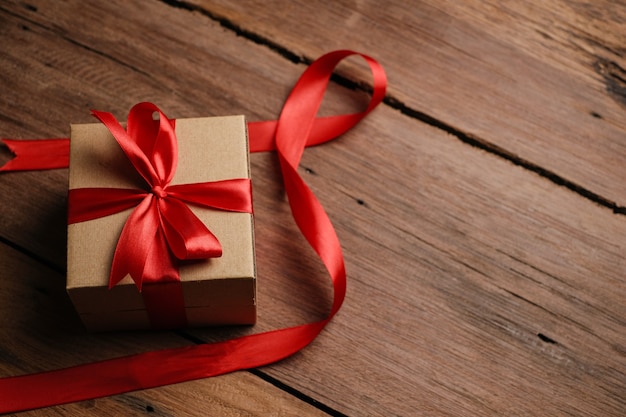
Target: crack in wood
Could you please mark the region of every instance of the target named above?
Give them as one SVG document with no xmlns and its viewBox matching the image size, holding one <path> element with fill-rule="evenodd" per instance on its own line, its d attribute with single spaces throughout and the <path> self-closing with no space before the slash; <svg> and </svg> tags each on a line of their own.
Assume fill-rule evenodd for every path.
<svg viewBox="0 0 626 417">
<path fill-rule="evenodd" d="M 546 343 L 553 344 L 559 344 L 555 340 L 541 333 L 537 333 L 537 337 L 542 341 Z"/>
<path fill-rule="evenodd" d="M 180 9 L 199 13 L 218 23 L 224 28 L 232 31 L 238 36 L 242 37 L 255 43 L 264 46 L 277 53 L 281 56 L 294 63 L 299 64 L 309 64 L 313 61 L 293 52 L 277 43 L 276 43 L 265 37 L 245 29 L 228 19 L 218 15 L 202 7 L 185 1 L 177 0 L 158 0 L 169 6 Z"/>
<path fill-rule="evenodd" d="M 288 385 L 257 368 L 255 368 L 246 370 L 251 374 L 263 380 L 295 397 L 304 402 L 334 417 L 344 417 L 344 414 L 324 404 L 310 396 Z M 187 340 L 195 344 L 200 345 L 208 343 L 208 342 L 183 330 L 175 330 L 174 333 Z"/>
<path fill-rule="evenodd" d="M 386 94 L 383 103 L 407 116 L 444 131 L 466 144 L 507 160 L 517 166 L 524 168 L 601 206 L 610 209 L 616 214 L 626 215 L 626 208 L 552 171 L 542 167 L 503 148 L 476 136 L 462 131 L 442 121 L 416 109 L 411 108 L 395 97 Z M 299 64 L 311 64 L 312 59 L 296 53 L 263 36 L 245 29 L 226 18 L 218 15 L 200 6 L 179 0 L 158 0 L 165 4 L 177 8 L 199 13 L 217 22 L 223 27 L 232 31 L 237 35 L 263 46 L 267 47 L 292 62 Z M 621 74 L 626 74 L 617 64 L 613 63 L 609 69 L 611 76 L 611 92 L 619 95 L 626 105 L 626 82 Z M 360 90 L 371 94 L 372 88 L 368 83 L 355 81 L 338 74 L 333 74 L 331 80 L 344 87 L 354 90 Z M 596 112 L 593 117 L 601 118 Z M 617 72 L 620 76 L 614 76 Z"/>
<path fill-rule="evenodd" d="M 523 158 L 505 149 L 471 134 L 462 131 L 446 123 L 427 114 L 411 108 L 407 106 L 399 100 L 388 95 L 383 101 L 388 105 L 406 115 L 421 121 L 427 124 L 442 130 L 466 144 L 484 151 L 499 157 L 528 170 L 548 180 L 557 185 L 564 187 L 585 198 L 599 205 L 610 209 L 616 214 L 626 214 L 626 207 L 621 206 L 614 202 L 561 176 L 556 173 Z"/>
<path fill-rule="evenodd" d="M 296 389 L 288 385 L 266 373 L 257 369 L 250 369 L 248 372 L 278 388 L 311 405 L 333 417 L 347 417 L 347 415 L 322 403 L 299 390 Z"/>
<path fill-rule="evenodd" d="M 337 190 L 349 198 L 355 201 L 357 204 L 366 208 L 370 208 L 369 204 L 364 200 L 361 198 L 356 197 L 353 195 L 347 192 L 342 190 Z"/>
<path fill-rule="evenodd" d="M 22 6 L 26 9 L 32 12 L 37 12 L 38 10 L 39 9 L 35 6 L 27 3 L 22 3 Z"/>
<path fill-rule="evenodd" d="M 304 166 L 302 166 L 306 173 L 312 175 L 317 175 L 316 171 L 315 171 L 311 168 Z"/>
<path fill-rule="evenodd" d="M 66 275 L 66 270 L 64 266 L 60 266 L 54 263 L 32 251 L 24 247 L 19 245 L 8 239 L 0 235 L 0 244 L 3 244 L 27 256 L 43 265 L 60 274 Z"/>
<path fill-rule="evenodd" d="M 556 313 L 531 300 L 505 288 L 498 286 L 501 290 L 518 299 L 532 306 L 541 310 L 554 317 L 558 317 L 571 323 L 591 336 L 596 338 L 602 342 L 609 346 L 617 352 L 624 355 L 623 349 L 620 345 L 613 343 L 597 334 L 592 328 L 568 316 L 558 313 Z M 543 341 L 547 343 L 557 344 L 562 347 L 561 344 L 546 336 L 539 332 L 537 336 Z M 589 308 L 599 310 L 594 306 L 577 298 L 573 301 L 584 304 Z M 566 298 L 563 294 L 559 294 L 562 298 Z M 543 338 L 554 341 L 552 343 Z M 623 323 L 618 322 L 617 323 L 623 326 Z M 533 280 L 533 282 L 540 282 Z"/>
<path fill-rule="evenodd" d="M 602 58 L 598 58 L 593 65 L 595 71 L 601 76 L 602 76 L 605 84 L 605 88 L 611 97 L 622 105 L 626 105 L 626 70 L 614 61 Z"/>
<path fill-rule="evenodd" d="M 490 142 L 456 128 L 425 113 L 409 107 L 398 99 L 388 94 L 382 102 L 399 111 L 403 114 L 446 132 L 466 144 L 492 154 L 530 171 L 591 201 L 603 207 L 611 209 L 615 214 L 626 215 L 626 207 L 619 205 L 615 202 L 569 180 L 554 172 L 542 167 Z M 200 6 L 182 0 L 158 0 L 168 6 L 199 13 L 218 23 L 223 27 L 246 39 L 260 45 L 265 46 L 292 62 L 299 64 L 311 64 L 311 59 L 295 53 L 271 40 L 241 27 L 226 18 L 219 16 Z M 607 91 L 622 103 L 626 105 L 626 71 L 616 63 L 605 59 L 598 59 L 594 65 L 597 72 L 604 77 Z M 89 51 L 104 57 L 133 70 L 147 77 L 151 75 L 118 59 L 65 36 L 60 35 L 65 40 Z M 358 82 L 334 73 L 331 79 L 338 84 L 353 90 L 360 90 L 371 93 L 371 86 L 363 82 Z M 47 30 L 53 30 L 23 16 L 17 16 L 35 25 Z M 592 117 L 601 118 L 599 114 L 592 112 Z M 6 13 L 14 14 L 3 9 Z"/>
<path fill-rule="evenodd" d="M 619 57 L 623 56 L 626 51 L 626 48 L 620 46 L 614 45 L 610 45 L 607 43 L 608 39 L 598 39 L 589 33 L 579 33 L 578 31 L 570 30 L 564 31 L 573 38 L 578 40 L 591 46 L 594 48 L 602 50 L 608 53 Z M 585 48 L 572 42 L 572 44 L 577 47 L 577 49 L 588 55 L 595 56 L 589 52 L 588 48 Z"/>
<path fill-rule="evenodd" d="M 151 414 L 161 416 L 173 416 L 174 414 L 170 411 L 162 408 L 158 409 L 154 406 L 146 401 L 146 399 L 141 396 L 136 395 L 132 394 L 123 394 L 118 396 L 113 397 L 115 401 L 125 407 L 127 407 L 132 410 L 143 411 L 148 414 Z"/>
<path fill-rule="evenodd" d="M 386 105 L 399 111 L 403 114 L 446 132 L 466 144 L 504 159 L 516 165 L 526 169 L 599 205 L 610 209 L 617 214 L 626 214 L 626 208 L 549 170 L 522 158 L 515 154 L 490 142 L 456 128 L 425 113 L 409 107 L 395 97 L 387 95 L 383 101 Z M 244 29 L 227 19 L 217 15 L 197 5 L 178 0 L 158 0 L 169 6 L 199 13 L 217 22 L 223 27 L 232 31 L 236 34 L 257 44 L 265 46 L 292 62 L 306 64 L 311 63 L 311 59 L 295 53 L 265 37 Z M 595 64 L 596 71 L 604 77 L 608 91 L 626 105 L 626 71 L 614 62 L 600 59 Z M 68 42 L 111 60 L 150 78 L 149 74 L 118 59 L 68 37 L 61 35 Z M 340 85 L 353 90 L 361 90 L 371 94 L 371 86 L 363 82 L 358 82 L 334 73 L 331 80 Z M 46 30 L 52 29 L 19 15 L 19 17 Z M 595 112 L 594 117 L 600 116 Z"/>
<path fill-rule="evenodd" d="M 514 297 L 523 301 L 537 308 L 538 308 L 552 316 L 559 316 L 553 312 L 534 302 L 516 293 L 505 288 L 499 287 L 501 290 L 509 294 Z"/>
<path fill-rule="evenodd" d="M 500 253 L 505 256 L 516 262 L 533 270 L 538 273 L 556 281 L 563 285 L 568 287 L 573 290 L 576 289 L 566 280 L 562 279 L 562 278 L 536 266 L 519 257 L 513 255 L 509 253 L 498 248 L 494 248 L 496 252 Z M 509 270 L 526 278 L 537 284 L 541 284 L 541 282 L 531 277 L 527 274 L 522 272 L 515 268 L 509 266 Z"/>
</svg>

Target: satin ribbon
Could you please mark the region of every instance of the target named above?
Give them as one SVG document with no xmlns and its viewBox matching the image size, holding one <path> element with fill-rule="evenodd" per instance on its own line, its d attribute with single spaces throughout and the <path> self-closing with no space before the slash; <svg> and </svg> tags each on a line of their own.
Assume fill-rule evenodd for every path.
<svg viewBox="0 0 626 417">
<path fill-rule="evenodd" d="M 110 113 L 93 111 L 94 115 L 109 129 L 131 163 L 144 179 L 150 188 L 150 193 L 143 190 L 104 188 L 82 188 L 69 190 L 68 223 L 75 223 L 110 215 L 136 205 L 124 226 L 115 251 L 110 277 L 109 288 L 113 287 L 127 275 L 131 276 L 140 291 L 144 282 L 181 281 L 178 268 L 171 255 L 179 260 L 202 259 L 222 256 L 222 249 L 218 240 L 185 203 L 221 210 L 252 213 L 251 183 L 248 178 L 179 185 L 169 185 L 175 174 L 178 157 L 177 143 L 173 123 L 152 103 L 139 103 L 130 110 L 126 131 Z M 153 112 L 159 115 L 158 127 L 154 129 Z"/>
<path fill-rule="evenodd" d="M 107 216 L 134 207 L 123 228 L 114 253 L 109 282 L 110 289 L 127 275 L 131 276 L 140 292 L 145 282 L 148 286 L 142 295 L 152 328 L 159 329 L 182 328 L 187 324 L 178 264 L 178 260 L 203 259 L 222 256 L 222 247 L 218 240 L 185 203 L 221 210 L 252 213 L 252 200 L 250 180 L 246 178 L 181 185 L 170 185 L 176 170 L 178 159 L 178 151 L 174 121 L 167 118 L 156 105 L 144 102 L 134 106 L 129 113 L 126 130 L 110 113 L 94 111 L 94 115 L 107 127 L 135 169 L 146 182 L 150 191 L 130 189 L 100 188 L 70 189 L 68 201 L 68 220 L 70 224 Z M 152 120 L 155 113 L 159 115 L 158 122 Z"/>
<path fill-rule="evenodd" d="M 36 140 L 24 140 L 2 139 L 2 141 L 17 157 L 9 161 L 4 166 L 0 167 L 0 171 L 16 171 L 67 168 L 69 164 L 69 152 L 70 148 L 69 139 L 65 138 L 60 138 L 56 139 Z"/>
<path fill-rule="evenodd" d="M 262 122 L 250 125 L 250 148 L 254 151 L 277 150 L 290 206 L 296 223 L 325 266 L 333 283 L 334 293 L 331 311 L 324 320 L 242 337 L 223 342 L 160 350 L 40 373 L 0 379 L 0 412 L 13 412 L 118 394 L 126 392 L 219 375 L 238 370 L 259 367 L 278 361 L 297 352 L 312 342 L 339 310 L 345 297 L 346 279 L 343 256 L 336 233 L 324 209 L 296 170 L 306 146 L 325 142 L 348 130 L 375 108 L 384 98 L 387 81 L 383 68 L 373 58 L 348 50 L 341 50 L 326 54 L 314 61 L 304 72 L 287 99 L 277 122 Z M 373 75 L 374 87 L 370 103 L 363 112 L 320 119 L 315 118 L 332 72 L 342 59 L 352 55 L 359 55 L 366 61 Z"/>
</svg>

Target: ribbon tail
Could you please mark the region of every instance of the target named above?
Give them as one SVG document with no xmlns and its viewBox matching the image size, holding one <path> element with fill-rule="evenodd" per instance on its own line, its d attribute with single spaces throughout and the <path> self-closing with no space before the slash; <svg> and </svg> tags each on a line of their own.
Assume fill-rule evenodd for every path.
<svg viewBox="0 0 626 417">
<path fill-rule="evenodd" d="M 124 225 L 114 253 L 110 276 L 109 288 L 113 287 L 126 276 L 130 274 L 136 285 L 141 292 L 144 270 L 149 259 L 159 227 L 158 209 L 154 197 L 150 194 L 134 209 Z"/>
<path fill-rule="evenodd" d="M 175 199 L 168 198 L 159 201 L 162 229 L 172 251 L 177 258 L 183 260 L 213 258 L 222 256 L 222 247 L 215 235 L 207 228 L 185 204 Z"/>
<path fill-rule="evenodd" d="M 278 125 L 258 127 L 265 137 L 250 148 L 256 151 L 277 149 L 290 205 L 297 224 L 326 267 L 334 287 L 333 307 L 328 316 L 323 320 L 294 327 L 246 336 L 222 342 L 151 352 L 44 373 L 5 378 L 0 378 L 0 412 L 11 412 L 87 399 L 218 375 L 233 371 L 266 365 L 288 357 L 311 343 L 340 308 L 345 296 L 346 278 L 343 257 L 336 233 L 325 211 L 298 173 L 297 169 L 304 147 L 313 143 L 307 137 L 316 131 L 315 115 L 330 75 L 340 60 L 356 53 L 351 51 L 335 51 L 319 58 L 305 71 L 286 102 Z M 358 54 L 366 60 L 374 77 L 374 87 L 372 97 L 365 111 L 356 115 L 348 115 L 341 126 L 334 126 L 329 134 L 348 130 L 382 101 L 385 93 L 386 77 L 378 62 L 364 55 Z M 143 201 L 138 207 L 153 201 L 152 197 Z"/>
<path fill-rule="evenodd" d="M 5 139 L 1 140 L 16 157 L 10 160 L 0 167 L 0 172 L 58 169 L 63 168 L 68 168 L 69 162 L 70 138 L 61 138 L 57 139 L 46 139 L 24 140 Z M 316 118 L 312 127 L 310 135 L 305 146 L 315 146 L 331 140 L 346 132 L 362 118 L 360 113 Z M 275 135 L 278 122 L 274 120 L 266 121 L 248 122 L 250 153 L 276 150 Z"/>
<path fill-rule="evenodd" d="M 162 226 L 159 226 L 156 231 L 153 240 L 149 246 L 146 255 L 145 260 L 141 274 L 142 284 L 159 284 L 175 282 L 180 284 L 180 276 L 178 266 L 178 262 L 171 250 L 169 249 L 167 240 Z M 180 311 L 185 310 L 182 307 Z M 150 314 L 150 307 L 148 311 Z"/>
<path fill-rule="evenodd" d="M 69 166 L 69 138 L 58 138 L 56 139 L 34 140 L 24 140 L 2 139 L 3 142 L 15 156 L 15 158 L 7 162 L 4 166 L 0 167 L 0 171 L 8 172 L 13 171 L 38 170 L 65 168 Z"/>
<path fill-rule="evenodd" d="M 213 344 L 206 344 L 154 351 L 42 373 L 0 379 L 0 412 L 13 412 L 119 394 L 141 389 L 146 389 L 203 378 L 211 377 L 239 370 L 254 368 L 288 357 L 305 347 L 323 328 L 327 320 L 306 325 L 256 334 Z M 267 358 L 267 352 L 273 352 L 271 362 Z M 237 352 L 237 359 L 232 358 L 233 352 Z M 24 400 L 24 394 L 28 392 L 28 400 Z"/>
</svg>

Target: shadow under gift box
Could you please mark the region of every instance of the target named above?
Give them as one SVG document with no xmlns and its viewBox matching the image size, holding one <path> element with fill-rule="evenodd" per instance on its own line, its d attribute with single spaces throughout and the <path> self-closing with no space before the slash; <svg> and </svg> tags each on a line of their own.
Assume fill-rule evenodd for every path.
<svg viewBox="0 0 626 417">
<path fill-rule="evenodd" d="M 187 205 L 218 239 L 223 249 L 222 257 L 205 260 L 180 262 L 179 266 L 188 326 L 193 327 L 236 324 L 254 324 L 256 320 L 256 274 L 254 250 L 253 221 L 251 214 L 225 211 L 198 207 Z M 132 208 L 116 214 L 68 226 L 68 256 L 67 291 L 87 330 L 98 331 L 148 329 L 151 325 L 141 294 L 129 275 L 112 288 L 108 289 L 111 264 L 119 236 Z M 243 116 L 177 119 L 175 129 L 178 140 L 178 165 L 171 185 L 184 184 L 250 177 L 246 123 Z M 99 187 L 146 189 L 145 181 L 141 178 L 106 127 L 102 124 L 71 125 L 69 189 Z"/>
</svg>

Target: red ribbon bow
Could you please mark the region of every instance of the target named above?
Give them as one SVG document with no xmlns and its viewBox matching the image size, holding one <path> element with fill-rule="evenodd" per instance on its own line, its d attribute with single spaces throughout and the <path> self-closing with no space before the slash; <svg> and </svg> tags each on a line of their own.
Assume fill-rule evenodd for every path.
<svg viewBox="0 0 626 417">
<path fill-rule="evenodd" d="M 116 248 L 111 269 L 109 287 L 113 287 L 129 273 L 140 291 L 143 283 L 170 282 L 180 281 L 177 260 L 201 259 L 221 256 L 223 250 L 218 240 L 196 216 L 185 203 L 223 210 L 252 213 L 251 184 L 249 179 L 236 179 L 181 185 L 170 185 L 176 171 L 178 151 L 173 119 L 169 120 L 153 103 L 138 103 L 129 112 L 126 131 L 110 113 L 96 111 L 92 112 L 110 131 L 134 167 L 147 183 L 151 190 L 103 188 L 85 188 L 69 190 L 69 223 L 75 223 L 105 216 L 136 206 L 125 223 Z M 153 120 L 153 113 L 160 115 L 158 122 Z"/>
<path fill-rule="evenodd" d="M 0 378 L 0 412 L 11 412 L 105 396 L 223 374 L 237 370 L 258 367 L 286 358 L 311 343 L 342 306 L 346 289 L 346 277 L 342 253 L 337 236 L 324 209 L 297 172 L 304 147 L 324 143 L 349 130 L 379 104 L 385 96 L 387 81 L 383 68 L 371 57 L 348 50 L 338 50 L 324 55 L 312 63 L 303 74 L 288 98 L 278 121 L 253 122 L 248 125 L 251 152 L 277 150 L 285 185 L 293 215 L 301 231 L 323 262 L 333 283 L 334 293 L 332 308 L 328 316 L 320 321 L 279 329 L 215 343 L 149 352 L 42 373 Z M 345 58 L 356 54 L 365 59 L 373 75 L 374 83 L 370 103 L 363 112 L 320 118 L 315 117 L 334 68 Z M 42 157 L 38 169 L 44 169 L 59 166 L 57 162 Z M 59 148 L 66 148 L 66 143 L 60 143 Z M 32 165 L 27 159 L 23 165 Z"/>
</svg>

